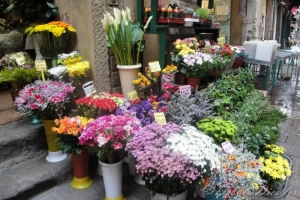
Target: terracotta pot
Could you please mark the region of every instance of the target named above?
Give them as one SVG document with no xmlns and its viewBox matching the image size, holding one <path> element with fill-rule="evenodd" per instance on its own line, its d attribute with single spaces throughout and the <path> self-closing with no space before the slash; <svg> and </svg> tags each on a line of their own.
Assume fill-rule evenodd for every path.
<svg viewBox="0 0 300 200">
<path fill-rule="evenodd" d="M 77 156 L 76 156 L 74 152 L 72 152 L 71 158 L 74 177 L 71 183 L 71 186 L 75 189 L 83 189 L 87 188 L 92 184 L 92 180 L 89 176 L 88 167 L 88 152 L 86 148 L 83 148 L 83 150 L 81 154 Z"/>
<path fill-rule="evenodd" d="M 176 73 L 176 77 L 175 81 L 176 79 L 175 83 L 179 85 L 185 85 L 186 79 L 186 75 L 181 73 Z"/>
<path fill-rule="evenodd" d="M 193 87 L 193 89 L 197 89 L 198 86 L 200 82 L 201 78 L 187 78 L 187 84 Z"/>
<path fill-rule="evenodd" d="M 186 14 L 185 13 L 184 18 L 194 18 L 193 15 L 194 14 Z"/>
<path fill-rule="evenodd" d="M 207 19 L 199 19 L 199 22 L 203 23 L 207 22 Z"/>
</svg>

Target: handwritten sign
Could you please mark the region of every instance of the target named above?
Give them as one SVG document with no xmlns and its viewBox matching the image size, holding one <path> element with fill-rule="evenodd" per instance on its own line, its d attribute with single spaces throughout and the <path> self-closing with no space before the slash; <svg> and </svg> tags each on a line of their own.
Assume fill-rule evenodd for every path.
<svg viewBox="0 0 300 200">
<path fill-rule="evenodd" d="M 228 141 L 224 142 L 221 144 L 221 145 L 225 153 L 230 154 L 235 151 L 235 150 L 232 144 Z"/>
<path fill-rule="evenodd" d="M 219 37 L 218 39 L 217 37 L 217 41 L 219 44 L 223 44 L 222 45 L 226 43 L 226 41 L 225 37 Z"/>
<path fill-rule="evenodd" d="M 191 94 L 191 86 L 189 85 L 185 85 L 183 86 L 179 86 L 179 88 L 181 96 L 186 97 L 186 98 L 190 96 Z"/>
<path fill-rule="evenodd" d="M 166 120 L 165 116 L 163 112 L 156 112 L 158 113 L 154 113 L 154 117 L 156 122 L 161 125 L 166 124 Z"/>
<path fill-rule="evenodd" d="M 24 65 L 26 62 L 24 55 L 22 54 L 23 55 L 19 55 L 16 59 L 17 64 L 20 65 Z"/>
<path fill-rule="evenodd" d="M 96 91 L 94 85 L 92 81 L 90 81 L 88 82 L 84 84 L 83 84 L 82 88 L 83 86 L 84 91 L 86 96 L 88 97 L 95 93 L 96 93 Z"/>
<path fill-rule="evenodd" d="M 159 61 L 155 61 L 153 62 L 149 62 L 150 71 L 153 72 L 161 71 L 161 67 L 160 66 Z"/>
<path fill-rule="evenodd" d="M 36 70 L 39 71 L 43 71 L 47 70 L 47 66 L 45 60 L 36 60 L 35 62 Z"/>
<path fill-rule="evenodd" d="M 129 100 L 132 101 L 139 98 L 137 94 L 136 90 L 134 90 L 132 91 L 127 93 L 128 97 Z"/>
</svg>

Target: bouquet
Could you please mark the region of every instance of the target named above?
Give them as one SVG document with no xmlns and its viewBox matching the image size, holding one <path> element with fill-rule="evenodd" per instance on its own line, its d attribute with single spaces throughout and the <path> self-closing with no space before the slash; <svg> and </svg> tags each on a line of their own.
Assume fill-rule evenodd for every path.
<svg viewBox="0 0 300 200">
<path fill-rule="evenodd" d="M 82 132 L 83 128 L 84 128 L 86 123 L 93 121 L 95 119 L 78 116 L 74 117 L 69 117 L 65 116 L 64 118 L 57 119 L 54 121 L 56 126 L 58 127 L 52 127 L 52 132 L 54 132 L 58 134 L 57 142 L 58 141 L 59 142 L 58 147 L 63 150 L 61 151 L 64 153 L 73 153 L 76 155 L 80 155 L 84 146 L 80 145 L 79 143 L 79 139 L 78 139 Z"/>
<path fill-rule="evenodd" d="M 126 8 L 126 10 L 120 10 L 114 7 L 113 16 L 108 12 L 104 15 L 103 21 L 102 19 L 103 26 L 107 36 L 107 46 L 110 47 L 116 59 L 118 65 L 131 65 L 138 64 L 140 56 L 138 55 L 144 50 L 144 45 L 142 44 L 143 38 L 144 33 L 148 26 L 152 18 L 152 16 L 148 18 L 148 20 L 145 26 L 143 32 L 140 25 L 137 21 L 132 21 L 131 16 L 130 9 Z"/>
<path fill-rule="evenodd" d="M 140 128 L 140 122 L 136 117 L 121 116 L 109 115 L 105 115 L 93 121 L 86 124 L 86 126 L 83 130 L 81 135 L 79 138 L 79 143 L 82 145 L 87 145 L 91 151 L 96 153 L 100 161 L 107 163 L 116 163 L 123 159 L 125 150 L 125 146 L 128 141 Z"/>
<path fill-rule="evenodd" d="M 66 65 L 75 63 L 79 62 L 83 60 L 82 56 L 76 51 L 74 51 L 68 54 L 62 53 L 63 54 L 58 54 L 58 64 Z"/>
<path fill-rule="evenodd" d="M 122 106 L 126 101 L 127 100 L 123 98 L 123 95 L 117 93 L 109 94 L 105 92 L 102 92 L 98 95 L 91 96 L 89 97 L 85 97 L 75 100 L 77 111 L 79 115 L 91 118 L 97 118 L 105 114 L 113 114 L 114 112 L 117 108 Z"/>
<path fill-rule="evenodd" d="M 194 184 L 200 181 L 209 174 L 211 170 L 219 166 L 218 157 L 216 153 L 217 146 L 212 143 L 211 138 L 198 132 L 194 127 L 187 125 L 182 127 L 173 123 L 168 123 L 161 126 L 155 123 L 149 125 L 144 127 L 134 135 L 127 145 L 127 149 L 131 152 L 136 159 L 137 162 L 136 167 L 137 173 L 141 174 L 147 188 L 151 191 L 153 196 L 157 193 L 162 193 L 169 197 L 174 196 L 183 192 L 189 188 Z"/>
<path fill-rule="evenodd" d="M 61 21 L 53 21 L 47 24 L 39 25 L 33 27 L 29 27 L 25 30 L 25 34 L 32 35 L 38 46 L 42 55 L 45 57 L 57 57 L 59 53 L 60 54 L 63 53 L 67 40 L 71 32 L 72 33 L 77 31 L 71 26 L 71 25 Z"/>
<path fill-rule="evenodd" d="M 223 154 L 219 156 L 221 164 L 220 168 L 216 169 L 211 175 L 205 188 L 206 188 L 207 193 L 211 193 L 212 191 L 216 191 L 216 196 L 222 196 L 226 199 L 238 200 L 247 199 L 254 199 L 255 195 L 261 194 L 261 190 L 265 189 L 265 181 L 261 179 L 259 174 L 260 170 L 263 166 L 255 157 L 255 155 L 249 152 L 243 152 L 237 148 L 233 153 L 229 154 Z"/>
<path fill-rule="evenodd" d="M 36 112 L 42 119 L 47 120 L 53 120 L 62 117 L 66 104 L 70 103 L 70 97 L 73 93 L 74 88 L 72 87 L 70 83 L 65 83 L 60 81 L 56 81 L 48 80 L 44 82 L 40 80 L 38 80 L 33 83 L 26 85 L 19 93 L 17 98 L 15 99 L 14 104 L 18 110 L 26 114 L 30 114 Z"/>
<path fill-rule="evenodd" d="M 177 64 L 178 63 L 182 60 L 182 56 L 183 56 L 186 54 L 194 54 L 195 52 L 195 50 L 197 50 L 199 46 L 198 40 L 195 38 L 187 38 L 183 40 L 179 39 L 177 39 L 177 40 L 173 42 L 173 49 L 171 55 L 171 60 Z"/>
<path fill-rule="evenodd" d="M 6 55 L 4 59 L 3 59 L 5 64 L 3 64 L 7 69 L 12 70 L 18 68 L 23 68 L 27 69 L 34 68 L 34 61 L 32 60 L 27 52 L 14 52 Z M 24 57 L 25 59 L 24 63 L 18 63 L 16 59 L 20 57 Z"/>
<path fill-rule="evenodd" d="M 262 167 L 260 175 L 261 175 L 262 179 L 266 180 L 270 187 L 270 189 L 275 189 L 276 184 L 279 184 L 286 180 L 287 176 L 288 178 L 292 174 L 289 162 L 283 157 L 281 156 L 285 153 L 285 148 L 281 146 L 278 146 L 273 144 L 271 145 L 266 145 L 266 147 L 263 157 L 262 155 L 259 159 L 264 165 L 264 167 Z"/>
</svg>

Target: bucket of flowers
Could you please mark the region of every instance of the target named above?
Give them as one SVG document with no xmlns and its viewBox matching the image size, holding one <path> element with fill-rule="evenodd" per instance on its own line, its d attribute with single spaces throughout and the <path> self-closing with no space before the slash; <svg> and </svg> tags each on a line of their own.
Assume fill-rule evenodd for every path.
<svg viewBox="0 0 300 200">
<path fill-rule="evenodd" d="M 177 199 L 185 199 L 187 194 L 187 190 L 192 187 L 195 183 L 201 182 L 205 177 L 209 175 L 210 171 L 218 166 L 219 162 L 217 152 L 218 147 L 213 143 L 211 138 L 198 132 L 195 128 L 189 125 L 181 126 L 170 122 L 161 126 L 154 122 L 151 124 L 144 127 L 134 135 L 127 145 L 127 149 L 132 153 L 136 160 L 136 170 L 138 174 L 141 174 L 147 188 L 150 192 L 153 200 L 163 195 L 165 199 L 172 199 L 176 196 Z"/>
<path fill-rule="evenodd" d="M 14 102 L 14 104 L 19 111 L 25 114 L 35 114 L 41 118 L 43 122 L 49 151 L 46 160 L 49 162 L 57 162 L 65 159 L 67 155 L 62 153 L 58 146 L 58 142 L 55 141 L 57 137 L 53 131 L 52 133 L 52 127 L 55 127 L 54 120 L 63 116 L 63 115 L 66 110 L 66 106 L 70 101 L 74 89 L 71 84 L 60 81 L 46 80 L 45 82 L 38 80 L 33 83 L 26 85 L 19 93 Z"/>
<path fill-rule="evenodd" d="M 206 199 L 209 200 L 216 199 L 216 197 L 222 197 L 219 199 L 223 199 L 227 200 L 231 199 L 235 200 L 250 199 L 254 199 L 256 196 L 261 195 L 261 191 L 265 189 L 265 182 L 260 176 L 260 171 L 263 166 L 263 163 L 256 159 L 255 155 L 251 153 L 246 151 L 242 152 L 242 149 L 235 148 L 234 152 L 228 153 L 223 153 L 219 156 L 220 160 L 220 168 L 214 170 L 211 174 L 205 187 L 206 191 Z"/>
<path fill-rule="evenodd" d="M 56 126 L 52 127 L 52 131 L 58 135 L 57 140 L 59 142 L 58 146 L 62 151 L 63 153 L 67 153 L 71 154 L 71 158 L 74 177 L 71 182 L 71 186 L 75 189 L 83 189 L 87 188 L 92 184 L 92 180 L 89 176 L 88 165 L 88 153 L 87 148 L 83 145 L 79 145 L 79 138 L 85 125 L 86 124 L 94 120 L 93 118 L 80 117 L 80 116 L 73 117 L 69 117 L 65 116 L 65 117 L 54 120 Z"/>
</svg>

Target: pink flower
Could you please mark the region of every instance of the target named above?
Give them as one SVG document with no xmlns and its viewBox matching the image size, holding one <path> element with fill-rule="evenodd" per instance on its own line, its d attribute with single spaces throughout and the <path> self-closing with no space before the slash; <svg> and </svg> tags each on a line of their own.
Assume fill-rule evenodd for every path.
<svg viewBox="0 0 300 200">
<path fill-rule="evenodd" d="M 120 143 L 119 142 L 115 142 L 113 146 L 113 147 L 115 150 L 120 149 L 124 146 Z"/>
</svg>

